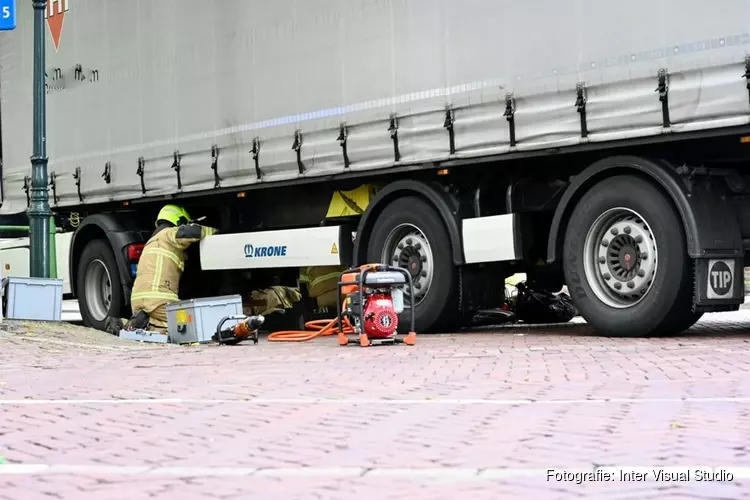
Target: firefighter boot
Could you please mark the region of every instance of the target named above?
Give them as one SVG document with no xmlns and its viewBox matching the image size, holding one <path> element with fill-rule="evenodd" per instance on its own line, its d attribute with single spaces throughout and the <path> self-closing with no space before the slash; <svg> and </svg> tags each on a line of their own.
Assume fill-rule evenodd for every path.
<svg viewBox="0 0 750 500">
<path fill-rule="evenodd" d="M 122 319 L 114 317 L 108 316 L 105 321 L 105 331 L 110 334 L 115 336 L 119 336 L 120 332 L 124 327 Z"/>
</svg>

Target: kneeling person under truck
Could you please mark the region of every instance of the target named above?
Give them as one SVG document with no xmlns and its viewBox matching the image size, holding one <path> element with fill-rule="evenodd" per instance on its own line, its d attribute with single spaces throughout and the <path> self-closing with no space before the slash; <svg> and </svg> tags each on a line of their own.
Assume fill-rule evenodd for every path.
<svg viewBox="0 0 750 500">
<path fill-rule="evenodd" d="M 131 296 L 131 304 L 133 315 L 127 323 L 119 318 L 107 318 L 107 330 L 115 336 L 124 328 L 137 329 L 146 329 L 163 333 L 167 331 L 167 314 L 166 307 L 168 303 L 179 301 L 179 282 L 185 267 L 186 256 L 185 252 L 191 244 L 216 233 L 214 228 L 192 223 L 188 213 L 181 207 L 174 205 L 166 205 L 158 214 L 155 231 L 144 247 L 138 268 Z"/>
</svg>

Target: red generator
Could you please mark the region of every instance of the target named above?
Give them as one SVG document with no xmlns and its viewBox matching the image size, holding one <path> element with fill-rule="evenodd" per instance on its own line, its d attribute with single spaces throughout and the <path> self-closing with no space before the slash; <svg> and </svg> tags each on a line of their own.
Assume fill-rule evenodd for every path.
<svg viewBox="0 0 750 500">
<path fill-rule="evenodd" d="M 404 303 L 405 287 L 412 288 L 412 277 L 405 269 L 379 264 L 369 264 L 347 270 L 340 275 L 338 283 L 337 319 L 339 345 L 359 344 L 364 347 L 373 345 L 402 343 L 408 345 L 414 345 L 416 340 L 415 325 L 415 307 L 413 295 L 410 293 L 410 328 L 404 338 L 398 338 L 399 314 L 405 310 Z M 350 333 L 357 336 L 357 340 L 348 338 Z"/>
</svg>

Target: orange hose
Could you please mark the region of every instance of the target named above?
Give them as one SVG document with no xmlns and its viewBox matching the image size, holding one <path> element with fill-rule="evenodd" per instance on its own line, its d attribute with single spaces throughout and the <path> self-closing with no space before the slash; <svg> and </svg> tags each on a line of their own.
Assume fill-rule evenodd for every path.
<svg viewBox="0 0 750 500">
<path fill-rule="evenodd" d="M 326 319 L 309 321 L 305 323 L 306 330 L 299 330 L 279 331 L 269 334 L 268 341 L 285 342 L 302 342 L 312 340 L 319 337 L 334 335 L 338 333 L 338 320 L 334 318 L 331 320 Z M 349 335 L 355 333 L 349 321 L 345 317 L 343 328 L 344 334 Z"/>
</svg>

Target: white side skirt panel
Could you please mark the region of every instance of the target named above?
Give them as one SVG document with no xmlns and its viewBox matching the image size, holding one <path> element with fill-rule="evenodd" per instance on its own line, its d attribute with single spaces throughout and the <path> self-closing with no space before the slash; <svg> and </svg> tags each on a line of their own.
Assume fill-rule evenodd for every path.
<svg viewBox="0 0 750 500">
<path fill-rule="evenodd" d="M 56 255 L 57 277 L 63 279 L 63 293 L 66 294 L 71 293 L 70 261 L 69 262 L 72 239 L 74 232 L 66 232 L 68 233 L 56 234 Z"/>
<path fill-rule="evenodd" d="M 30 261 L 29 238 L 24 236 L 24 238 L 4 239 L 0 240 L 0 263 L 2 266 L 2 277 L 30 277 Z"/>
<path fill-rule="evenodd" d="M 201 269 L 206 270 L 219 270 L 261 268 L 273 268 L 342 265 L 340 243 L 341 229 L 338 225 L 333 227 L 323 227 L 217 235 L 206 238 L 200 242 L 200 251 Z"/>
<path fill-rule="evenodd" d="M 516 226 L 518 222 L 516 213 L 504 215 L 464 219 L 462 233 L 465 260 L 466 264 L 489 262 L 520 260 L 521 257 L 515 243 Z"/>
<path fill-rule="evenodd" d="M 2 276 L 7 277 L 30 277 L 30 261 L 29 238 L 25 237 L 22 238 L 0 239 L 0 267 Z M 69 271 L 69 262 L 70 248 L 73 232 L 56 234 L 55 249 L 56 247 L 57 277 L 63 279 L 63 293 L 67 294 L 71 293 L 71 287 Z"/>
</svg>

